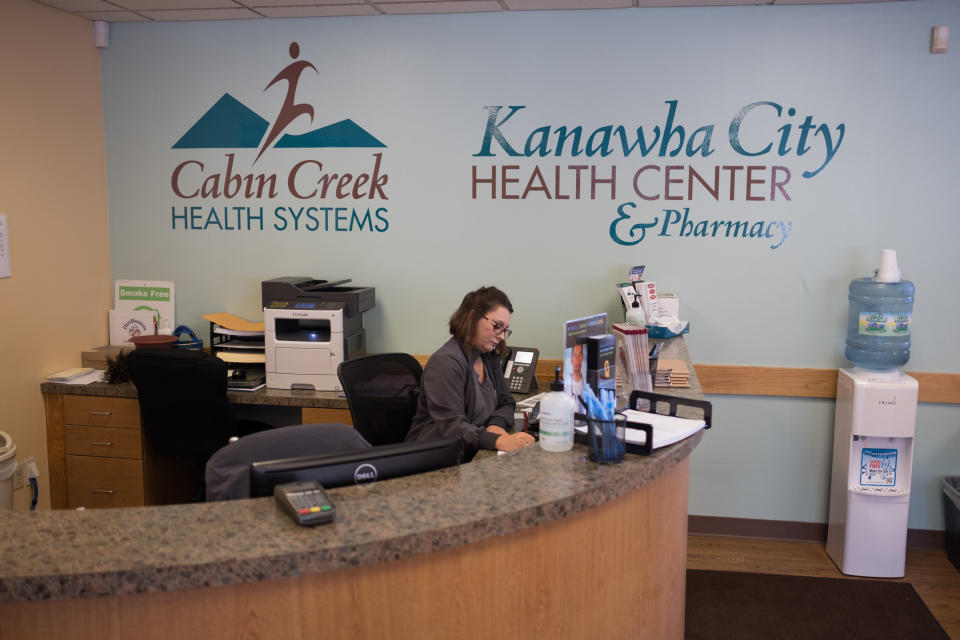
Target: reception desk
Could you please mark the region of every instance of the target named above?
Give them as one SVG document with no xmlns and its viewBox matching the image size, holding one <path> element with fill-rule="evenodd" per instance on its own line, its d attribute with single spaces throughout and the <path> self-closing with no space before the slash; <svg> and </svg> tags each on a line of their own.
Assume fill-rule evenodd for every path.
<svg viewBox="0 0 960 640">
<path fill-rule="evenodd" d="M 658 640 L 683 637 L 689 456 L 704 435 L 700 433 L 645 457 L 629 454 L 622 464 L 603 466 L 588 462 L 584 446 L 557 455 L 533 447 L 426 474 L 328 491 L 338 510 L 335 523 L 314 528 L 298 528 L 271 498 L 155 507 L 0 513 L 0 528 L 11 533 L 0 539 L 0 638 L 60 638 L 540 638 L 650 638 Z M 683 395 L 701 396 L 696 386 Z"/>
</svg>

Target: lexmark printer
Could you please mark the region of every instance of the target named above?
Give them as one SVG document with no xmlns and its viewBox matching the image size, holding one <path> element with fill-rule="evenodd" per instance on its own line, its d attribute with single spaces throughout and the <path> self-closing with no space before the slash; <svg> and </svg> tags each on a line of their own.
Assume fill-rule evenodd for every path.
<svg viewBox="0 0 960 640">
<path fill-rule="evenodd" d="M 288 389 L 341 390 L 336 368 L 343 361 L 365 353 L 365 336 L 362 319 L 362 313 L 375 305 L 375 291 L 373 287 L 348 287 L 349 279 L 334 281 L 312 279 L 307 277 L 281 277 L 262 281 L 262 299 L 264 311 L 266 364 L 266 384 L 268 388 Z"/>
</svg>

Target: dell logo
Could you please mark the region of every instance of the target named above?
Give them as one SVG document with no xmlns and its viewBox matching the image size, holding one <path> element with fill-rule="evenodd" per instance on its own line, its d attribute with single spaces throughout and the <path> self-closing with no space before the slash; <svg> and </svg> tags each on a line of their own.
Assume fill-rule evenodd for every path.
<svg viewBox="0 0 960 640">
<path fill-rule="evenodd" d="M 363 483 L 376 481 L 378 477 L 378 469 L 371 464 L 365 463 L 357 467 L 354 472 L 354 480 L 355 484 L 359 484 Z"/>
</svg>

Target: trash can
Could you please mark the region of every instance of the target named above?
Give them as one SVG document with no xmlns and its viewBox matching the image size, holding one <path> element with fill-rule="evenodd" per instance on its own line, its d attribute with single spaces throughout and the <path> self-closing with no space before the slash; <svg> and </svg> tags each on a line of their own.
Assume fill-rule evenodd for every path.
<svg viewBox="0 0 960 640">
<path fill-rule="evenodd" d="M 13 476 L 17 466 L 16 455 L 16 447 L 12 439 L 6 432 L 0 431 L 0 510 L 12 510 L 13 506 Z"/>
<path fill-rule="evenodd" d="M 948 557 L 955 567 L 960 571 L 960 476 L 948 476 L 943 479 L 946 533 Z"/>
</svg>

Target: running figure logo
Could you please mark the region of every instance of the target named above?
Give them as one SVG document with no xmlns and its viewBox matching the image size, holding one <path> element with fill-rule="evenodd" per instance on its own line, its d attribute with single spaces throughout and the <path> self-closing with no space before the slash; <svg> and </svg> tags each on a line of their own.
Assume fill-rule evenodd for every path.
<svg viewBox="0 0 960 640">
<path fill-rule="evenodd" d="M 287 66 L 276 75 L 264 89 L 264 92 L 281 80 L 287 80 L 287 92 L 282 106 L 268 134 L 264 139 L 254 162 L 255 163 L 260 157 L 295 119 L 302 115 L 308 115 L 312 124 L 315 113 L 313 106 L 305 103 L 301 104 L 295 104 L 295 94 L 300 77 L 304 70 L 309 68 L 320 74 L 311 63 L 304 60 L 297 60 L 301 51 L 297 42 L 292 42 L 289 47 L 289 55 L 294 61 Z"/>
<path fill-rule="evenodd" d="M 288 50 L 292 61 L 277 74 L 262 91 L 264 93 L 282 81 L 286 81 L 286 94 L 279 111 L 272 121 L 262 117 L 229 93 L 224 93 L 180 138 L 171 148 L 176 149 L 246 149 L 257 150 L 254 163 L 269 149 L 362 148 L 386 148 L 385 144 L 348 117 L 317 128 L 312 128 L 317 115 L 314 106 L 307 101 L 297 102 L 297 91 L 304 72 L 308 69 L 319 75 L 319 71 L 311 62 L 300 59 L 301 49 L 297 42 L 290 42 Z M 287 132 L 291 124 L 303 115 L 311 122 L 309 131 L 294 134 Z"/>
</svg>

